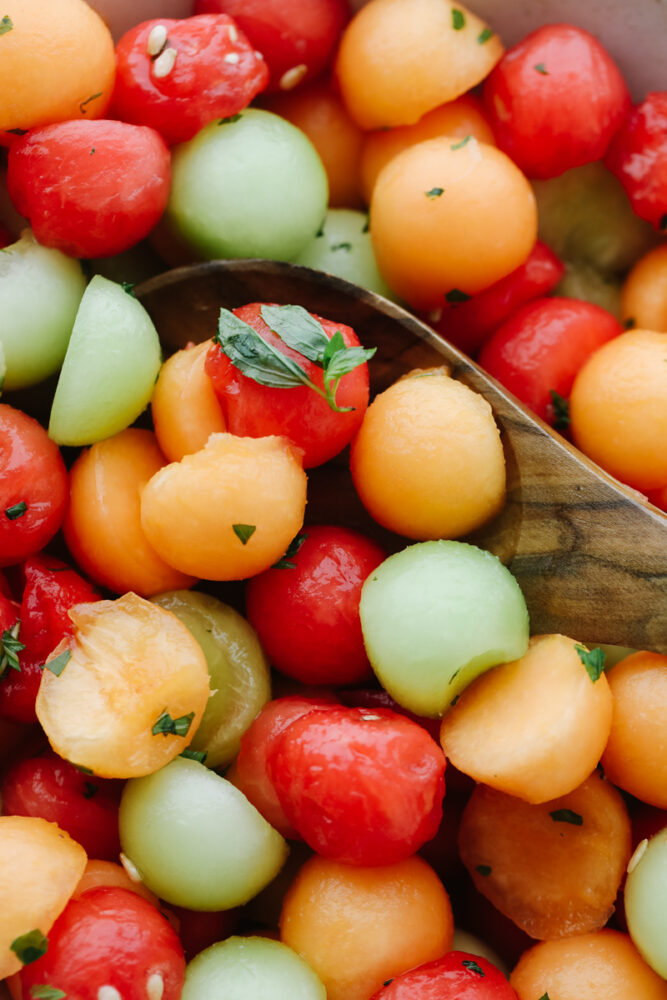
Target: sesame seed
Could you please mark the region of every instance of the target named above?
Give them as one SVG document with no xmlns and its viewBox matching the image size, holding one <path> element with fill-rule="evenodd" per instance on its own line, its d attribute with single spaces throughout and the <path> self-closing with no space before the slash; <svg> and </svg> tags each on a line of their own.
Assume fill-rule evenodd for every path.
<svg viewBox="0 0 667 1000">
<path fill-rule="evenodd" d="M 167 40 L 167 30 L 164 25 L 158 24 L 153 27 L 148 37 L 146 50 L 149 56 L 158 56 L 163 49 Z"/>
<path fill-rule="evenodd" d="M 224 56 L 224 61 L 231 64 L 237 64 L 240 59 L 239 53 L 235 52 L 230 52 Z"/>
<path fill-rule="evenodd" d="M 256 50 L 254 50 L 254 54 L 257 59 L 263 59 L 263 55 L 260 51 Z"/>
<path fill-rule="evenodd" d="M 164 78 L 170 74 L 175 64 L 177 54 L 177 50 L 172 47 L 166 47 L 155 60 L 152 67 L 153 75 L 157 78 Z"/>
<path fill-rule="evenodd" d="M 162 1000 L 164 992 L 164 979 L 160 973 L 154 973 L 149 976 L 147 983 L 147 1000 Z"/>
<path fill-rule="evenodd" d="M 229 37 L 232 42 L 236 42 L 238 39 L 238 32 L 235 25 L 229 25 L 228 29 Z"/>
<path fill-rule="evenodd" d="M 283 74 L 279 82 L 280 89 L 285 90 L 293 89 L 303 78 L 306 75 L 308 68 L 305 64 L 299 64 L 299 65 L 292 67 Z"/>
<path fill-rule="evenodd" d="M 648 846 L 648 839 L 644 839 L 639 844 L 635 850 L 627 866 L 627 874 L 631 874 L 632 872 L 637 866 L 641 860 Z"/>
<path fill-rule="evenodd" d="M 381 718 L 382 717 L 375 714 L 364 714 L 363 716 L 362 714 L 362 719 L 366 721 L 371 721 L 380 720 Z"/>
</svg>

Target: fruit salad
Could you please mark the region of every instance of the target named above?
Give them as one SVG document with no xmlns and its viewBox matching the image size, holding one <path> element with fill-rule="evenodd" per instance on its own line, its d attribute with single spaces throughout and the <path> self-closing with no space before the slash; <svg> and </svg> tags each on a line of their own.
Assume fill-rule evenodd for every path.
<svg viewBox="0 0 667 1000">
<path fill-rule="evenodd" d="M 667 1000 L 667 656 L 657 651 L 583 645 L 578 635 L 534 634 L 521 586 L 498 557 L 475 544 L 476 533 L 504 510 L 509 457 L 489 402 L 441 368 L 406 356 L 399 380 L 389 377 L 390 348 L 375 350 L 335 313 L 266 299 L 221 307 L 211 323 L 182 311 L 182 347 L 175 350 L 142 300 L 141 281 L 174 265 L 238 257 L 286 261 L 346 278 L 411 310 L 502 382 L 525 406 L 655 508 L 667 510 L 667 93 L 632 94 L 610 50 L 579 24 L 544 24 L 507 47 L 499 25 L 454 0 L 144 0 L 133 5 L 95 0 L 7 0 L 0 15 L 0 196 L 0 864 L 0 998 L 27 1000 Z"/>
</svg>

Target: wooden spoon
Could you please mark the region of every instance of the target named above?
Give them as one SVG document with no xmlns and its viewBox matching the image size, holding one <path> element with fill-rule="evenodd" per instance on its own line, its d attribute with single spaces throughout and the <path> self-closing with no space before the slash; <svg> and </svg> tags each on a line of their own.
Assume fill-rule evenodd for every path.
<svg viewBox="0 0 667 1000">
<path fill-rule="evenodd" d="M 231 308 L 255 301 L 298 304 L 323 316 L 353 326 L 364 346 L 378 348 L 370 365 L 372 394 L 384 389 L 410 369 L 449 365 L 453 376 L 487 397 L 501 429 L 508 471 L 506 507 L 491 523 L 468 539 L 496 553 L 518 579 L 530 610 L 532 633 L 561 632 L 588 644 L 607 643 L 667 653 L 667 517 L 638 494 L 617 482 L 516 401 L 512 395 L 465 356 L 406 311 L 379 296 L 330 275 L 286 263 L 257 260 L 212 261 L 176 269 L 145 282 L 134 291 L 151 314 L 164 343 L 175 349 L 213 337 L 220 307 Z M 310 472 L 308 520 L 341 523 L 371 532 L 395 550 L 409 543 L 386 533 L 371 521 L 355 495 L 344 456 Z"/>
</svg>

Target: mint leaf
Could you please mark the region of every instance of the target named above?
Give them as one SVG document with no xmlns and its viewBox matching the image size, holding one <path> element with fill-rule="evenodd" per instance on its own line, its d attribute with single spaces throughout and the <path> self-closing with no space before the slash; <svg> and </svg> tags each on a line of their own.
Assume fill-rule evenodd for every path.
<svg viewBox="0 0 667 1000">
<path fill-rule="evenodd" d="M 376 348 L 367 349 L 360 347 L 347 347 L 333 354 L 325 369 L 326 377 L 339 379 L 364 363 L 374 356 Z"/>
<path fill-rule="evenodd" d="M 173 719 L 165 709 L 152 727 L 152 735 L 159 735 L 161 734 L 166 736 L 171 735 L 186 736 L 188 732 L 195 713 L 193 712 L 179 718 Z"/>
<path fill-rule="evenodd" d="M 320 323 L 302 307 L 297 305 L 288 305 L 284 306 L 262 306 L 260 310 L 262 317 L 272 331 L 278 335 L 285 344 L 298 352 L 310 361 L 319 364 L 323 354 L 327 347 L 329 340 Z"/>
<path fill-rule="evenodd" d="M 0 21 L 0 35 L 4 35 L 13 29 L 14 25 L 12 20 L 9 15 L 4 15 Z"/>
<path fill-rule="evenodd" d="M 179 755 L 185 758 L 194 760 L 200 763 L 204 764 L 207 757 L 207 751 L 198 751 L 187 748 Z"/>
<path fill-rule="evenodd" d="M 440 187 L 434 187 L 429 190 L 425 192 L 425 196 L 431 200 L 438 198 L 444 193 L 444 188 Z"/>
<path fill-rule="evenodd" d="M 463 960 L 461 964 L 466 968 L 478 975 L 484 978 L 485 974 L 481 968 L 475 961 L 469 960 Z"/>
<path fill-rule="evenodd" d="M 25 501 L 21 501 L 5 509 L 5 516 L 10 520 L 15 520 L 24 515 L 28 508 Z"/>
<path fill-rule="evenodd" d="M 59 989 L 46 985 L 33 985 L 30 990 L 30 995 L 33 1000 L 64 1000 L 66 997 L 66 993 Z"/>
<path fill-rule="evenodd" d="M 0 677 L 9 668 L 19 671 L 21 670 L 18 655 L 26 646 L 19 641 L 18 637 L 20 632 L 21 623 L 18 619 L 10 629 L 3 631 L 0 641 Z"/>
<path fill-rule="evenodd" d="M 38 928 L 18 937 L 11 942 L 10 948 L 21 962 L 24 966 L 33 963 L 43 956 L 47 952 L 48 946 L 48 939 Z"/>
<path fill-rule="evenodd" d="M 460 10 L 455 8 L 452 11 L 452 25 L 453 29 L 457 31 L 462 30 L 465 26 L 466 22 L 464 13 Z"/>
<path fill-rule="evenodd" d="M 256 530 L 256 526 L 247 524 L 238 523 L 232 525 L 233 530 L 236 535 L 244 546 L 245 546 L 250 538 Z"/>
<path fill-rule="evenodd" d="M 296 568 L 296 564 L 291 561 L 297 554 L 303 544 L 307 540 L 308 535 L 304 533 L 296 536 L 289 545 L 285 553 L 277 563 L 273 564 L 272 568 L 285 569 L 289 568 L 291 569 Z"/>
<path fill-rule="evenodd" d="M 57 677 L 61 675 L 72 655 L 71 650 L 67 649 L 53 659 L 44 664 L 44 668 L 48 670 Z"/>
<path fill-rule="evenodd" d="M 572 810 L 566 808 L 550 812 L 550 816 L 554 822 L 563 822 L 578 826 L 583 826 L 583 817 Z"/>
<path fill-rule="evenodd" d="M 584 665 L 590 679 L 594 683 L 599 679 L 604 670 L 604 666 L 606 658 L 606 654 L 601 648 L 597 647 L 589 651 L 582 645 L 577 644 L 575 648 L 580 659 Z"/>
<path fill-rule="evenodd" d="M 243 322 L 230 311 L 223 308 L 220 313 L 218 334 L 215 339 L 232 363 L 243 374 L 262 385 L 275 388 L 292 388 L 304 385 L 320 391 L 311 381 L 305 371 L 297 364 L 263 339 L 250 325 Z"/>
<path fill-rule="evenodd" d="M 487 27 L 480 33 L 477 39 L 478 44 L 484 44 L 490 40 L 494 35 L 494 31 Z"/>
</svg>

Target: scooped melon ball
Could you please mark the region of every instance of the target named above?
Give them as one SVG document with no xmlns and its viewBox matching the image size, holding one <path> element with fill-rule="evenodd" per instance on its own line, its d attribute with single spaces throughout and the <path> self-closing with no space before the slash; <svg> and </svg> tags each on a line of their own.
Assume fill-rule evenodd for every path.
<svg viewBox="0 0 667 1000">
<path fill-rule="evenodd" d="M 507 276 L 526 260 L 537 239 L 537 214 L 535 196 L 524 175 L 505 154 L 493 146 L 478 142 L 474 137 L 459 139 L 452 136 L 423 141 L 394 157 L 381 172 L 374 187 L 371 204 L 371 236 L 380 272 L 395 292 L 415 308 L 425 310 L 459 302 Z"/>
<path fill-rule="evenodd" d="M 625 887 L 625 910 L 629 931 L 634 943 L 646 961 L 661 976 L 667 980 L 667 943 L 664 932 L 667 919 L 667 827 L 650 839 L 642 841 L 628 866 L 628 875 Z"/>
<path fill-rule="evenodd" d="M 479 675 L 494 666 L 521 657 L 529 646 L 528 614 L 524 599 L 516 580 L 494 555 L 473 545 L 452 541 L 430 541 L 411 546 L 389 557 L 368 578 L 362 590 L 360 614 L 364 640 L 371 664 L 382 685 L 398 703 L 418 714 L 435 717 L 443 714 L 466 686 Z"/>
<path fill-rule="evenodd" d="M 141 523 L 148 541 L 165 562 L 185 573 L 190 571 L 184 567 L 198 567 L 197 577 L 211 580 L 239 580 L 266 570 L 281 558 L 303 524 L 306 500 L 306 475 L 302 467 L 301 452 L 284 437 L 249 438 L 223 433 L 211 435 L 203 449 L 159 470 L 143 489 L 141 500 Z"/>
<path fill-rule="evenodd" d="M 365 130 L 414 123 L 428 111 L 461 95 L 483 80 L 504 53 L 499 36 L 479 18 L 457 2 L 449 0 L 372 0 L 354 18 L 343 35 L 336 65 L 336 73 L 344 100 L 353 119 Z"/>
<path fill-rule="evenodd" d="M 172 231 L 204 259 L 229 258 L 264 258 L 291 261 L 317 233 L 327 210 L 328 182 L 324 167 L 313 145 L 303 132 L 275 114 L 257 109 L 245 109 L 237 119 L 216 120 L 202 130 L 191 140 L 175 148 L 172 157 L 172 187 L 165 218 Z"/>
<path fill-rule="evenodd" d="M 413 372 L 376 397 L 366 413 L 351 448 L 351 471 L 356 490 L 372 517 L 385 527 L 408 538 L 419 540 L 459 537 L 479 527 L 499 511 L 505 500 L 505 460 L 500 436 L 490 405 L 483 397 L 449 376 L 443 368 Z"/>
<path fill-rule="evenodd" d="M 326 1000 L 326 991 L 319 977 L 295 951 L 280 942 L 263 937 L 231 937 L 200 952 L 188 966 L 182 1000 L 211 1000 L 212 996 L 223 996 L 228 1000 L 287 1000 Z"/>
</svg>

